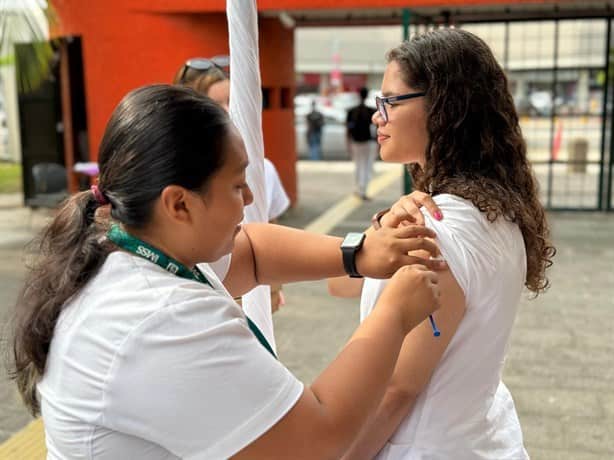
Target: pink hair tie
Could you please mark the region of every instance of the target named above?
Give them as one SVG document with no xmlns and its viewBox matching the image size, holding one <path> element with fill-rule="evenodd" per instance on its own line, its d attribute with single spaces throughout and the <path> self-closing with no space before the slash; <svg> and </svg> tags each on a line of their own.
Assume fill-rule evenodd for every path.
<svg viewBox="0 0 614 460">
<path fill-rule="evenodd" d="M 100 206 L 103 206 L 109 203 L 109 202 L 104 195 L 99 189 L 97 185 L 92 185 L 91 188 L 90 188 L 96 200 Z"/>
</svg>

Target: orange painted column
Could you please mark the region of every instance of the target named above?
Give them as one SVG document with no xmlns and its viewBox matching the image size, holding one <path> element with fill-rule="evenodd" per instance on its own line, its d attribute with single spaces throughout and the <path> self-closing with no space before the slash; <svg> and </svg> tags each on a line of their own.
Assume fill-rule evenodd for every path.
<svg viewBox="0 0 614 460">
<path fill-rule="evenodd" d="M 283 184 L 293 204 L 297 202 L 297 195 L 296 157 L 294 119 L 294 107 L 293 103 L 295 91 L 294 52 L 294 31 L 283 27 L 278 19 L 260 19 L 259 24 L 259 33 L 261 72 L 262 84 L 264 92 L 268 93 L 269 107 L 263 110 L 263 127 L 265 147 L 265 155 L 275 164 Z"/>
</svg>

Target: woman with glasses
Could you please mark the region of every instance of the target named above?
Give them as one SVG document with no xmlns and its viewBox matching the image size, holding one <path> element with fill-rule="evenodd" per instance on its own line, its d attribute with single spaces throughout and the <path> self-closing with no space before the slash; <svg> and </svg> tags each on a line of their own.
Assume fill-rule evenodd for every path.
<svg viewBox="0 0 614 460">
<path fill-rule="evenodd" d="M 419 459 L 492 460 L 528 458 L 513 400 L 500 378 L 517 309 L 524 287 L 536 295 L 549 286 L 545 273 L 555 252 L 548 240 L 548 227 L 529 162 L 506 76 L 486 44 L 471 33 L 456 29 L 440 29 L 417 35 L 390 51 L 374 118 L 382 160 L 409 165 L 416 193 L 400 199 L 391 209 L 374 215 L 375 232 L 412 222 L 424 224 L 436 232 L 436 240 L 450 270 L 441 273 L 441 308 L 433 315 L 441 334 L 436 337 L 428 320 L 408 333 L 381 405 L 343 459 Z M 365 320 L 377 311 L 376 303 L 387 281 L 369 279 L 353 281 L 330 280 L 330 292 L 346 295 L 360 295 L 361 318 Z M 439 209 L 431 208 L 433 214 L 419 212 L 416 204 L 430 195 Z M 409 299 L 414 295 L 408 285 L 405 294 Z"/>
<path fill-rule="evenodd" d="M 206 95 L 224 107 L 228 112 L 229 106 L 229 102 L 230 84 L 228 76 L 229 60 L 229 56 L 216 56 L 212 58 L 192 58 L 187 60 L 184 64 L 177 72 L 172 83 L 191 87 L 202 94 Z"/>
<path fill-rule="evenodd" d="M 254 199 L 244 177 L 248 159 L 242 139 L 221 106 L 187 87 L 156 85 L 132 90 L 117 106 L 106 128 L 99 151 L 100 175 L 98 185 L 69 197 L 40 236 L 40 246 L 17 303 L 13 339 L 14 377 L 30 410 L 44 419 L 48 459 L 78 459 L 302 459 L 339 458 L 382 398 L 405 335 L 437 307 L 437 276 L 407 253 L 421 247 L 436 255 L 436 246 L 423 238 L 435 234 L 421 226 L 387 229 L 367 235 L 353 254 L 353 266 L 364 275 L 393 278 L 378 302 L 378 309 L 360 326 L 339 355 L 310 386 L 304 386 L 277 359 L 266 339 L 232 299 L 261 283 L 307 280 L 343 274 L 341 239 L 268 224 L 242 224 L 244 209 Z M 232 253 L 231 264 L 223 268 L 210 263 Z M 400 294 L 408 286 L 413 290 L 411 299 Z"/>
</svg>

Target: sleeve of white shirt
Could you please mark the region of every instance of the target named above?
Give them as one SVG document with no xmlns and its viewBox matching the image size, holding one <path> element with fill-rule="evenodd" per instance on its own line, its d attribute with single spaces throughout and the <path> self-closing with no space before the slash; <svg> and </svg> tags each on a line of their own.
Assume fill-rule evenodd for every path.
<svg viewBox="0 0 614 460">
<path fill-rule="evenodd" d="M 214 272 L 219 280 L 223 281 L 228 273 L 230 267 L 231 259 L 231 254 L 227 254 L 216 261 L 208 264 L 209 266 Z M 198 264 L 199 268 L 203 270 L 205 264 Z"/>
<path fill-rule="evenodd" d="M 436 242 L 454 277 L 463 291 L 467 305 L 472 305 L 471 296 L 480 295 L 479 290 L 481 286 L 480 280 L 492 277 L 496 268 L 492 251 L 497 249 L 493 247 L 490 237 L 491 231 L 486 217 L 469 201 L 452 195 L 442 194 L 434 197 L 434 201 L 442 211 L 443 218 L 440 222 L 436 220 L 422 207 L 426 226 L 434 230 L 436 234 Z"/>
<path fill-rule="evenodd" d="M 109 373 L 106 384 L 103 423 L 107 427 L 156 443 L 181 458 L 228 458 L 266 432 L 292 408 L 302 394 L 303 385 L 259 343 L 248 327 L 240 308 L 227 296 L 192 282 L 186 282 L 170 296 L 168 306 L 146 320 L 125 340 Z"/>
<path fill-rule="evenodd" d="M 277 218 L 286 211 L 290 204 L 290 201 L 288 196 L 284 189 L 278 174 L 272 162 L 266 158 L 264 159 L 265 171 L 265 183 L 267 191 L 267 201 L 268 219 L 269 221 Z"/>
</svg>

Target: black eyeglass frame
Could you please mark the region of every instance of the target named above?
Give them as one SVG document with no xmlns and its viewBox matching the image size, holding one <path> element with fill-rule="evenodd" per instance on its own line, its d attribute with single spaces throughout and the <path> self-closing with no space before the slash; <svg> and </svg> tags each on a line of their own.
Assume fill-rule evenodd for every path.
<svg viewBox="0 0 614 460">
<path fill-rule="evenodd" d="M 226 75 L 228 74 L 226 68 L 229 64 L 229 56 L 216 56 L 212 58 L 203 58 L 201 57 L 188 59 L 183 66 L 179 79 L 179 84 L 184 84 L 186 75 L 189 69 L 192 69 L 201 72 L 207 72 L 213 68 L 216 68 Z"/>
<path fill-rule="evenodd" d="M 389 103 L 388 104 L 399 101 L 412 99 L 414 98 L 426 96 L 426 92 L 418 92 L 414 93 L 410 93 L 399 95 L 384 97 L 376 96 L 376 107 L 379 113 L 382 117 L 385 122 L 388 122 L 388 117 L 386 109 L 385 104 Z"/>
</svg>

